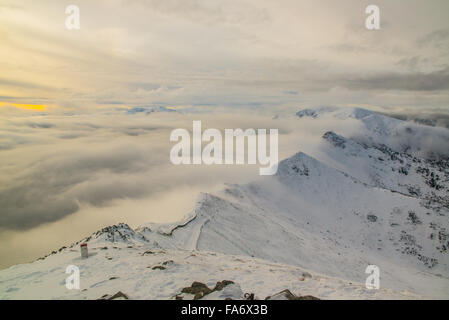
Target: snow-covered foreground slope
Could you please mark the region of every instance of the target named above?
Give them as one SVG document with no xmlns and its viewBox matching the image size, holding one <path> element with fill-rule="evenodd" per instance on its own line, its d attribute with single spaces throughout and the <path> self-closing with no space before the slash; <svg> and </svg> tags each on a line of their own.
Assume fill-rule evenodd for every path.
<svg viewBox="0 0 449 320">
<path fill-rule="evenodd" d="M 180 294 L 183 288 L 191 285 L 193 281 L 200 281 L 212 288 L 219 281 L 232 280 L 236 285 L 230 296 L 235 299 L 243 299 L 243 293 L 255 293 L 256 298 L 263 298 L 286 289 L 297 295 L 311 295 L 325 299 L 415 299 L 420 297 L 409 292 L 397 292 L 387 289 L 377 290 L 367 290 L 364 285 L 305 271 L 296 266 L 283 265 L 245 256 L 226 255 L 212 252 L 164 249 L 158 249 L 143 241 L 124 241 L 112 242 L 102 239 L 89 242 L 91 256 L 87 259 L 81 259 L 78 249 L 67 249 L 31 264 L 19 265 L 0 272 L 0 280 L 1 286 L 0 299 L 98 299 L 106 295 L 113 295 L 120 291 L 132 299 L 171 299 Z M 65 270 L 68 265 L 77 265 L 81 272 L 80 290 L 67 290 L 65 284 Z M 122 225 L 117 228 L 119 232 L 126 230 L 127 226 Z M 184 295 L 185 300 L 193 297 Z M 229 292 L 217 292 L 224 295 Z M 211 298 L 221 298 L 216 295 Z"/>
<path fill-rule="evenodd" d="M 380 138 L 401 134 L 397 129 L 403 126 L 400 121 L 359 109 L 341 111 L 327 110 L 336 118 L 360 120 L 376 140 L 369 143 L 344 137 L 334 132 L 323 132 L 312 157 L 300 152 L 280 162 L 277 174 L 245 185 L 227 185 L 221 193 L 200 195 L 194 209 L 181 222 L 170 224 L 147 224 L 133 230 L 125 225 L 108 227 L 85 239 L 95 255 L 86 260 L 79 259 L 78 243 L 31 264 L 16 266 L 0 272 L 1 293 L 3 298 L 97 298 L 120 290 L 133 298 L 169 298 L 194 281 L 201 281 L 212 286 L 219 280 L 234 280 L 244 292 L 254 292 L 260 299 L 284 289 L 303 295 L 308 294 L 322 298 L 449 298 L 449 197 L 449 163 L 445 160 L 430 160 L 393 149 L 380 142 Z M 84 291 L 68 292 L 64 285 L 65 267 L 71 263 L 80 266 Z M 380 269 L 381 289 L 372 291 L 364 289 L 367 265 L 377 265 Z M 308 110 L 297 114 L 302 117 L 320 118 L 322 112 Z M 303 270 L 309 270 L 311 278 L 302 276 Z M 164 270 L 152 270 L 155 265 L 162 265 Z"/>
</svg>

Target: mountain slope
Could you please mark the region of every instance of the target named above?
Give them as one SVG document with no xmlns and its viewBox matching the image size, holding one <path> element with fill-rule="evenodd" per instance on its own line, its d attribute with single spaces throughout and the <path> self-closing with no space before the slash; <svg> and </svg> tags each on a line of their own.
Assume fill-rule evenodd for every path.
<svg viewBox="0 0 449 320">
<path fill-rule="evenodd" d="M 390 190 L 403 193 L 407 195 L 423 199 L 435 201 L 449 209 L 449 203 L 448 187 L 449 179 L 449 161 L 445 160 L 433 160 L 418 158 L 406 153 L 399 153 L 384 145 L 374 146 L 369 146 L 360 144 L 353 140 L 347 139 L 332 132 L 327 132 L 322 136 L 326 143 L 325 147 L 321 148 L 323 152 L 322 159 L 326 159 L 328 163 L 334 167 L 347 173 L 368 184 Z"/>
<path fill-rule="evenodd" d="M 438 211 L 422 207 L 420 199 L 377 187 L 370 186 L 351 176 L 328 166 L 302 153 L 280 162 L 277 176 L 263 181 L 242 186 L 230 185 L 218 196 L 206 194 L 202 195 L 187 224 L 171 229 L 170 233 L 160 231 L 164 226 L 140 229 L 145 236 L 164 246 L 177 247 L 253 256 L 277 262 L 295 265 L 333 276 L 361 282 L 365 279 L 364 271 L 367 265 L 376 263 L 384 272 L 382 276 L 384 285 L 400 290 L 409 289 L 428 294 L 444 295 L 448 293 L 447 228 L 447 210 L 443 208 Z M 416 273 L 425 274 L 420 280 Z"/>
</svg>

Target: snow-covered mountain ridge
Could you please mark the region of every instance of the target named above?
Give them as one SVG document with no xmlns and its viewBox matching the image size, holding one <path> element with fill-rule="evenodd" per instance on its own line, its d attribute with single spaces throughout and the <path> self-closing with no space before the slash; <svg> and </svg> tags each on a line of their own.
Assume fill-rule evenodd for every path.
<svg viewBox="0 0 449 320">
<path fill-rule="evenodd" d="M 449 298 L 449 292 L 449 162 L 443 158 L 423 158 L 414 153 L 393 149 L 394 144 L 386 140 L 390 134 L 400 141 L 402 122 L 361 109 L 351 110 L 318 109 L 299 112 L 297 117 L 312 117 L 315 122 L 321 117 L 352 118 L 362 122 L 368 131 L 374 129 L 371 139 L 351 139 L 330 131 L 324 132 L 313 158 L 302 151 L 280 162 L 277 174 L 245 185 L 226 185 L 221 192 L 214 194 L 204 193 L 200 195 L 193 210 L 180 222 L 168 224 L 145 224 L 134 230 L 125 224 L 107 227 L 76 243 L 32 264 L 20 265 L 0 272 L 0 280 L 7 287 L 4 298 L 21 296 L 30 287 L 23 281 L 30 273 L 32 281 L 39 281 L 32 271 L 48 264 L 56 274 L 65 262 L 76 261 L 86 270 L 83 276 L 93 281 L 100 267 L 108 273 L 120 272 L 122 281 L 106 281 L 86 287 L 85 293 L 61 293 L 61 297 L 94 298 L 102 296 L 96 287 L 118 289 L 137 298 L 169 298 L 194 281 L 202 281 L 211 285 L 221 280 L 228 279 L 240 284 L 244 292 L 254 292 L 262 296 L 286 289 L 323 298 Z M 168 282 L 167 288 L 145 269 L 149 257 L 155 257 L 154 252 L 164 252 L 165 256 L 150 262 L 160 264 L 173 259 L 175 267 L 157 271 L 159 276 Z M 378 265 L 381 273 L 381 291 L 371 291 L 364 288 L 366 265 Z M 79 242 L 86 242 L 96 255 L 85 260 L 78 259 Z M 162 294 L 148 293 L 137 284 L 139 276 L 138 269 L 147 277 L 144 282 L 149 291 L 158 290 Z M 293 270 L 305 270 L 314 275 L 305 282 Z M 228 261 L 242 260 L 252 267 L 242 267 Z M 200 255 L 202 259 L 195 267 L 187 266 L 187 261 L 197 260 Z M 131 259 L 136 268 L 131 268 L 124 259 Z M 249 275 L 256 271 L 260 277 L 257 281 Z M 273 264 L 285 271 L 270 271 Z M 131 269 L 128 276 L 124 265 Z M 329 286 L 327 293 L 321 288 Z M 58 286 L 55 292 L 63 292 Z"/>
<path fill-rule="evenodd" d="M 371 146 L 387 146 L 398 152 L 405 152 L 414 156 L 430 159 L 449 159 L 449 131 L 445 128 L 431 127 L 397 119 L 372 111 L 360 108 L 348 108 L 323 107 L 314 109 L 305 109 L 296 113 L 296 118 L 302 120 L 311 120 L 315 122 L 322 121 L 339 121 L 348 122 L 348 127 L 352 128 L 355 124 L 359 124 L 359 129 L 344 136 L 364 144 Z"/>
</svg>

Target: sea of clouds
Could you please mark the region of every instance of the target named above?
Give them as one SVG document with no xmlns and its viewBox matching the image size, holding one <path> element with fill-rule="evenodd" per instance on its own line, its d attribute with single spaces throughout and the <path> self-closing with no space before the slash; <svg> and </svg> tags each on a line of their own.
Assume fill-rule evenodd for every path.
<svg viewBox="0 0 449 320">
<path fill-rule="evenodd" d="M 170 162 L 169 153 L 173 144 L 169 140 L 170 132 L 176 128 L 192 129 L 192 120 L 201 120 L 204 128 L 243 128 L 274 128 L 279 130 L 279 160 L 283 159 L 300 151 L 313 155 L 323 133 L 332 130 L 347 137 L 353 137 L 360 133 L 360 123 L 354 120 L 350 123 L 332 119 L 298 119 L 293 113 L 274 117 L 273 113 L 265 112 L 258 113 L 251 109 L 228 110 L 224 109 L 206 109 L 201 112 L 185 109 L 168 112 L 146 112 L 146 107 L 138 109 L 112 108 L 84 110 L 80 112 L 55 111 L 39 112 L 3 107 L 0 112 L 0 240 L 3 244 L 0 250 L 0 267 L 32 260 L 62 246 L 74 242 L 106 225 L 125 222 L 134 227 L 147 222 L 169 222 L 179 220 L 191 210 L 199 193 L 221 189 L 224 183 L 243 183 L 258 179 L 258 165 L 175 166 Z M 437 140 L 432 144 L 429 136 L 415 137 L 410 141 L 428 149 L 449 150 L 449 140 Z M 424 126 L 411 122 L 406 122 L 405 126 Z M 447 135 L 446 129 L 440 128 Z"/>
</svg>

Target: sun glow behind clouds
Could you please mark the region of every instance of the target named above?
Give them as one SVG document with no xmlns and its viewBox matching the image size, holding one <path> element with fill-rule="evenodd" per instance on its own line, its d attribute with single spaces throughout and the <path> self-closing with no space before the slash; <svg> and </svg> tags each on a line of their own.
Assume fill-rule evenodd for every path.
<svg viewBox="0 0 449 320">
<path fill-rule="evenodd" d="M 43 111 L 47 110 L 47 106 L 45 105 L 26 104 L 13 103 L 1 102 L 0 103 L 0 107 L 8 106 L 12 106 L 21 109 L 36 111 Z"/>
</svg>

